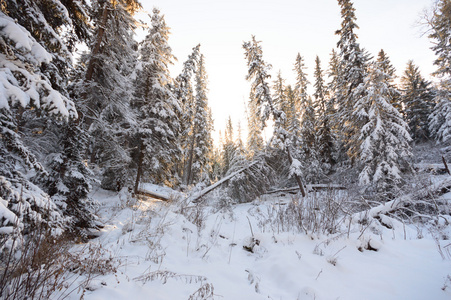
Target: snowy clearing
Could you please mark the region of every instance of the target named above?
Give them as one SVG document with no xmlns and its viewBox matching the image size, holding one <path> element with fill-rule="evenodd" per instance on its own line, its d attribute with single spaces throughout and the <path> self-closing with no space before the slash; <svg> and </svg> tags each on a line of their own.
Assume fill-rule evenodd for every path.
<svg viewBox="0 0 451 300">
<path fill-rule="evenodd" d="M 94 277 L 84 291 L 80 290 L 69 295 L 69 299 L 78 299 L 83 293 L 84 299 L 318 299 L 451 299 L 451 244 L 449 240 L 436 240 L 428 229 L 405 226 L 392 219 L 392 228 L 353 223 L 344 220 L 341 233 L 325 235 L 308 234 L 283 230 L 284 223 L 268 222 L 267 216 L 288 204 L 292 198 L 263 196 L 261 201 L 236 205 L 220 210 L 216 205 L 191 207 L 184 207 L 179 203 L 168 203 L 156 200 L 136 201 L 125 196 L 99 190 L 93 195 L 100 203 L 100 213 L 107 225 L 102 231 L 101 236 L 89 243 L 100 246 L 112 257 L 118 272 Z"/>
</svg>

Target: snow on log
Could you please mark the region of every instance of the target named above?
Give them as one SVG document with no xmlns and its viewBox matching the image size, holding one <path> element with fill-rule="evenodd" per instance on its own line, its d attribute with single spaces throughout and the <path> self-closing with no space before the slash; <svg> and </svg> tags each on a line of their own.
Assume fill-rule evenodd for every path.
<svg viewBox="0 0 451 300">
<path fill-rule="evenodd" d="M 194 203 L 199 199 L 213 190 L 229 180 L 239 174 L 248 169 L 257 163 L 258 162 L 253 162 L 248 166 L 241 169 L 225 177 L 214 184 L 211 185 L 202 190 L 196 194 L 192 196 L 191 196 L 186 199 L 187 203 L 194 202 Z"/>
<path fill-rule="evenodd" d="M 137 194 L 140 195 L 153 198 L 160 200 L 168 201 L 175 198 L 180 195 L 180 193 L 168 187 L 159 186 L 154 184 L 146 183 L 141 183 L 138 188 L 138 190 Z"/>
</svg>

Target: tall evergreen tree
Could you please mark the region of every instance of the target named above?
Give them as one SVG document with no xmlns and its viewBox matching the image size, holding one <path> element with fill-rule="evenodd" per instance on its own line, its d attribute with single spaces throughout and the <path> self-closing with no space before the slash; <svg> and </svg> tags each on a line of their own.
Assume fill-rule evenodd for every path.
<svg viewBox="0 0 451 300">
<path fill-rule="evenodd" d="M 274 119 L 275 125 L 274 144 L 278 146 L 287 155 L 290 165 L 290 173 L 295 179 L 303 196 L 305 196 L 305 190 L 300 176 L 302 175 L 301 164 L 298 159 L 294 158 L 292 155 L 292 147 L 291 140 L 287 131 L 283 129 L 282 125 L 284 121 L 284 115 L 275 105 L 272 98 L 268 82 L 267 81 L 271 76 L 267 73 L 271 67 L 262 59 L 262 48 L 253 35 L 252 41 L 243 43 L 243 47 L 245 50 L 245 56 L 247 60 L 248 68 L 247 80 L 252 81 L 251 86 L 252 94 L 255 98 L 257 109 L 261 118 L 262 124 L 264 125 L 270 116 Z"/>
<path fill-rule="evenodd" d="M 260 117 L 256 100 L 251 90 L 250 99 L 248 104 L 249 112 L 247 117 L 248 125 L 248 134 L 247 143 L 248 153 L 251 158 L 258 154 L 264 148 L 264 144 L 262 134 L 262 129 Z"/>
<path fill-rule="evenodd" d="M 311 97 L 308 97 L 302 106 L 303 115 L 301 120 L 300 131 L 300 157 L 303 165 L 302 167 L 305 178 L 310 182 L 313 182 L 318 180 L 321 174 L 321 166 L 319 160 L 318 148 L 317 131 L 317 118 L 314 105 Z"/>
<path fill-rule="evenodd" d="M 79 77 L 74 79 L 72 90 L 73 95 L 78 98 L 82 115 L 82 123 L 91 135 L 91 144 L 89 148 L 91 163 L 95 163 L 100 167 L 102 174 L 102 187 L 109 189 L 118 189 L 127 184 L 131 184 L 132 176 L 130 149 L 129 141 L 136 129 L 136 118 L 130 106 L 133 90 L 129 86 L 133 86 L 131 76 L 134 70 L 136 59 L 136 44 L 133 37 L 136 22 L 131 14 L 133 4 L 129 1 L 124 0 L 116 1 L 97 0 L 92 2 L 92 15 L 95 25 L 94 34 L 89 44 L 90 52 L 81 57 Z"/>
<path fill-rule="evenodd" d="M 439 90 L 434 98 L 435 106 L 429 120 L 429 128 L 432 134 L 438 141 L 449 142 L 451 138 L 451 50 L 451 43 L 450 39 L 451 33 L 451 1 L 447 0 L 438 0 L 435 5 L 433 14 L 429 23 L 431 27 L 431 33 L 429 36 L 435 43 L 432 49 L 435 53 L 437 57 L 434 63 L 438 68 L 433 74 L 440 79 Z"/>
<path fill-rule="evenodd" d="M 324 82 L 323 70 L 321 68 L 321 63 L 319 58 L 317 55 L 315 62 L 315 69 L 314 73 L 315 81 L 314 85 L 315 91 L 313 95 L 315 99 L 317 118 L 317 126 L 316 130 L 319 160 L 321 161 L 321 169 L 325 172 L 329 171 L 334 161 L 333 157 L 334 147 L 334 141 L 331 124 L 332 124 L 331 117 L 333 112 L 330 111 L 330 107 L 328 103 L 326 86 Z"/>
<path fill-rule="evenodd" d="M 231 167 L 232 163 L 233 160 L 236 154 L 236 146 L 234 142 L 233 131 L 233 127 L 231 119 L 230 115 L 227 121 L 224 138 L 223 145 L 222 158 L 222 162 L 223 176 L 228 173 Z"/>
<path fill-rule="evenodd" d="M 387 81 L 386 83 L 390 91 L 390 102 L 397 110 L 401 112 L 402 108 L 401 101 L 401 94 L 396 85 L 394 81 L 396 78 L 396 70 L 391 63 L 389 58 L 382 48 L 378 54 L 377 61 L 381 69 L 384 73 L 388 75 L 385 80 Z"/>
<path fill-rule="evenodd" d="M 451 87 L 444 85 L 449 82 L 444 81 L 441 84 L 434 98 L 436 104 L 429 118 L 429 130 L 431 134 L 437 141 L 446 143 L 451 141 Z"/>
<path fill-rule="evenodd" d="M 451 1 L 447 0 L 437 0 L 434 6 L 433 14 L 429 23 L 431 30 L 429 37 L 435 42 L 433 47 L 431 48 L 435 53 L 437 57 L 434 63 L 437 67 L 437 70 L 433 73 L 439 77 L 448 80 L 450 79 L 451 71 L 451 30 L 450 32 L 451 24 Z"/>
<path fill-rule="evenodd" d="M 401 177 L 402 169 L 410 168 L 409 161 L 411 156 L 409 143 L 411 139 L 408 131 L 408 127 L 402 116 L 390 102 L 391 96 L 390 88 L 387 82 L 389 82 L 389 75 L 383 71 L 383 66 L 377 62 L 371 66 L 369 75 L 365 80 L 365 87 L 368 93 L 357 102 L 355 114 L 357 118 L 364 120 L 364 124 L 360 131 L 360 155 L 359 159 L 363 169 L 359 176 L 359 183 L 367 188 L 376 192 L 381 193 L 390 198 L 394 196 L 394 191 L 401 181 Z"/>
<path fill-rule="evenodd" d="M 354 106 L 361 98 L 365 96 L 366 91 L 362 88 L 366 75 L 367 56 L 358 43 L 356 31 L 359 27 L 356 23 L 355 8 L 350 0 L 338 0 L 341 10 L 341 14 L 342 20 L 341 27 L 336 33 L 340 38 L 337 44 L 339 51 L 340 64 L 339 62 L 340 76 L 338 79 L 337 94 L 337 117 L 340 127 L 336 129 L 343 132 L 344 143 L 348 156 L 351 160 L 351 164 L 359 155 L 359 149 L 358 138 L 361 121 L 354 118 Z"/>
<path fill-rule="evenodd" d="M 310 83 L 307 78 L 307 75 L 304 70 L 306 69 L 303 57 L 298 53 L 296 59 L 294 66 L 294 70 L 296 75 L 296 83 L 294 89 L 297 95 L 296 110 L 301 118 L 302 118 L 303 111 L 302 108 L 308 100 L 307 88 Z"/>
<path fill-rule="evenodd" d="M 74 104 L 52 78 L 58 77 L 58 73 L 47 67 L 54 63 L 52 54 L 60 53 L 64 56 L 63 50 L 53 49 L 45 38 L 49 38 L 44 31 L 34 38 L 26 27 L 31 22 L 38 22 L 40 27 L 47 29 L 51 28 L 39 7 L 31 2 L 25 2 L 24 7 L 28 4 L 29 9 L 16 21 L 4 13 L 5 11 L 0 12 L 0 38 L 2 42 L 0 49 L 0 136 L 0 191 L 1 205 L 0 228 L 1 236 L 5 238 L 5 243 L 0 246 L 0 251 L 13 247 L 12 240 L 19 235 L 29 232 L 40 225 L 46 226 L 53 229 L 64 229 L 69 223 L 55 203 L 45 191 L 47 187 L 31 179 L 30 173 L 38 174 L 35 178 L 48 176 L 49 174 L 32 148 L 24 142 L 21 125 L 24 120 L 23 115 L 38 112 L 42 118 L 48 121 L 52 119 L 72 120 L 78 117 Z M 15 9 L 9 6 L 10 10 L 19 9 L 11 15 L 20 14 L 20 8 L 17 4 L 8 2 L 9 5 L 16 5 Z M 61 39 L 57 32 L 53 32 L 53 37 Z M 29 21 L 26 16 L 38 16 Z"/>
<path fill-rule="evenodd" d="M 286 97 L 285 85 L 285 81 L 282 77 L 281 72 L 279 71 L 275 80 L 272 87 L 273 91 L 273 95 L 272 96 L 274 103 L 279 110 L 283 113 L 283 121 L 281 125 L 283 129 L 288 131 L 288 115 L 290 115 L 290 111 L 291 107 L 290 107 Z"/>
<path fill-rule="evenodd" d="M 300 125 L 300 109 L 297 108 L 299 101 L 298 96 L 297 98 L 296 93 L 290 85 L 288 85 L 285 90 L 287 103 L 286 105 L 286 122 L 287 130 L 291 135 L 293 140 L 292 142 L 295 149 L 299 145 Z"/>
<path fill-rule="evenodd" d="M 140 70 L 137 75 L 135 97 L 135 105 L 139 107 L 138 117 L 139 152 L 137 156 L 137 175 L 135 183 L 135 191 L 137 191 L 141 176 L 155 183 L 173 185 L 171 181 L 175 174 L 171 174 L 176 161 L 181 158 L 177 141 L 177 135 L 179 131 L 179 117 L 181 109 L 178 101 L 171 89 L 172 80 L 170 76 L 168 68 L 175 58 L 168 43 L 169 35 L 169 29 L 166 24 L 163 16 L 158 9 L 154 8 L 151 17 L 151 26 L 147 35 L 140 45 Z"/>
<path fill-rule="evenodd" d="M 423 141 L 430 137 L 428 126 L 428 118 L 431 113 L 433 105 L 433 95 L 430 87 L 430 83 L 423 78 L 417 66 L 410 60 L 407 64 L 406 70 L 401 78 L 401 86 L 403 94 L 401 99 L 404 107 L 404 114 L 410 130 L 411 135 L 414 141 Z"/>
<path fill-rule="evenodd" d="M 197 66 L 195 80 L 195 112 L 192 129 L 190 135 L 189 154 L 184 175 L 186 184 L 190 184 L 204 180 L 210 172 L 209 156 L 212 154 L 213 146 L 211 135 L 213 128 L 211 113 L 208 106 L 207 89 L 207 77 L 204 57 L 201 53 L 198 65 Z"/>
<path fill-rule="evenodd" d="M 176 77 L 174 92 L 177 98 L 181 108 L 179 119 L 180 119 L 180 132 L 178 142 L 182 152 L 182 158 L 177 165 L 179 178 L 183 178 L 185 169 L 185 166 L 189 156 L 190 140 L 189 135 L 192 128 L 195 114 L 194 95 L 192 80 L 192 78 L 195 73 L 197 64 L 198 64 L 200 54 L 199 50 L 200 48 L 200 44 L 193 48 L 193 52 L 189 55 L 188 59 L 184 62 L 182 72 Z"/>
</svg>

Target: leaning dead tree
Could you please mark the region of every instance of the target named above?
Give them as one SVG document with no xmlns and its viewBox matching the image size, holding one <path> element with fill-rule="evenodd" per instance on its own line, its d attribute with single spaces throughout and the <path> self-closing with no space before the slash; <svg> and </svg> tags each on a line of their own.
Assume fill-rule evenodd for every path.
<svg viewBox="0 0 451 300">
<path fill-rule="evenodd" d="M 268 83 L 265 81 L 271 77 L 267 72 L 272 67 L 262 59 L 262 49 L 258 42 L 255 40 L 255 36 L 252 36 L 252 41 L 244 43 L 243 46 L 249 69 L 246 78 L 247 80 L 252 81 L 251 90 L 255 98 L 250 101 L 255 101 L 261 118 L 263 127 L 270 116 L 274 119 L 275 124 L 274 137 L 276 143 L 287 155 L 290 165 L 291 172 L 297 183 L 302 196 L 305 197 L 306 193 L 301 177 L 300 162 L 291 154 L 292 144 L 291 133 L 287 132 L 282 125 L 285 117 L 284 113 L 276 108 L 273 101 Z"/>
</svg>

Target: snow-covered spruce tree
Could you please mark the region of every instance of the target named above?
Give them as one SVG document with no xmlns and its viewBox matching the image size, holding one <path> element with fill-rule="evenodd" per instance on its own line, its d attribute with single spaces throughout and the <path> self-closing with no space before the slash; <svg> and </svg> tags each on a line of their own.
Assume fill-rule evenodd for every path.
<svg viewBox="0 0 451 300">
<path fill-rule="evenodd" d="M 52 57 L 51 61 L 41 63 L 39 67 L 40 71 L 46 76 L 51 83 L 53 88 L 60 91 L 64 90 L 68 79 L 68 70 L 71 66 L 72 53 L 78 41 L 85 41 L 88 37 L 89 31 L 87 7 L 85 0 L 32 0 L 10 1 L 4 1 L 3 13 L 9 16 L 26 29 L 46 50 Z"/>
<path fill-rule="evenodd" d="M 208 106 L 207 89 L 207 77 L 204 57 L 201 53 L 196 71 L 195 80 L 195 112 L 192 129 L 189 135 L 190 143 L 189 141 L 188 156 L 185 168 L 184 183 L 188 185 L 206 180 L 211 170 L 209 158 L 212 154 L 213 142 L 211 136 L 211 132 L 213 128 L 210 110 Z"/>
<path fill-rule="evenodd" d="M 60 138 L 58 145 L 54 150 L 47 158 L 47 163 L 50 169 L 48 179 L 48 192 L 52 199 L 62 210 L 65 215 L 70 217 L 71 229 L 76 230 L 95 227 L 97 218 L 94 214 L 93 200 L 88 195 L 91 190 L 91 184 L 93 176 L 92 171 L 88 168 L 83 160 L 83 156 L 86 152 L 86 145 L 88 145 L 88 135 L 75 121 L 67 124 L 62 124 L 60 129 L 63 134 Z"/>
<path fill-rule="evenodd" d="M 88 149 L 90 154 L 90 162 L 99 166 L 102 174 L 102 187 L 107 189 L 118 190 L 127 184 L 132 184 L 133 170 L 130 166 L 132 162 L 129 143 L 135 131 L 136 125 L 136 119 L 133 111 L 130 106 L 133 90 L 131 77 L 136 60 L 136 43 L 133 38 L 136 23 L 131 14 L 135 6 L 136 2 L 123 0 L 115 1 L 97 0 L 92 2 L 92 17 L 95 27 L 89 46 L 89 54 L 82 55 L 78 74 L 83 75 L 75 79 L 70 91 L 78 101 L 84 127 L 90 134 L 90 144 Z"/>
<path fill-rule="evenodd" d="M 274 80 L 272 88 L 273 92 L 272 97 L 274 104 L 278 109 L 278 110 L 282 112 L 284 116 L 282 121 L 281 126 L 285 131 L 288 131 L 288 120 L 287 116 L 291 114 L 290 111 L 291 108 L 287 100 L 286 96 L 285 79 L 282 78 L 281 72 L 280 69 L 277 75 L 275 80 Z"/>
<path fill-rule="evenodd" d="M 338 0 L 341 10 L 341 15 L 342 19 L 341 28 L 335 32 L 340 38 L 337 44 L 339 50 L 339 57 L 340 61 L 339 65 L 340 75 L 337 79 L 336 102 L 337 110 L 335 119 L 338 131 L 342 132 L 342 142 L 345 147 L 346 153 L 352 164 L 359 156 L 360 147 L 358 141 L 359 131 L 361 127 L 363 120 L 355 118 L 354 109 L 355 104 L 364 96 L 366 92 L 363 88 L 363 83 L 366 76 L 367 60 L 368 59 L 365 53 L 358 43 L 356 31 L 359 27 L 356 23 L 355 8 L 350 0 Z"/>
<path fill-rule="evenodd" d="M 251 160 L 255 156 L 259 154 L 264 148 L 264 143 L 262 135 L 261 119 L 259 114 L 258 107 L 256 100 L 251 90 L 248 105 L 248 113 L 247 117 L 248 127 L 247 148 L 248 156 Z"/>
<path fill-rule="evenodd" d="M 331 120 L 333 111 L 327 97 L 327 90 L 324 81 L 323 71 L 321 68 L 321 63 L 319 58 L 317 55 L 315 62 L 315 69 L 314 73 L 315 81 L 314 86 L 315 90 L 314 94 L 317 117 L 317 126 L 316 130 L 318 151 L 318 158 L 321 164 L 321 168 L 322 172 L 328 173 L 334 163 L 333 154 L 335 150 L 334 147 L 335 143 L 332 128 L 332 122 Z"/>
<path fill-rule="evenodd" d="M 232 161 L 233 160 L 235 155 L 236 155 L 236 146 L 234 140 L 233 127 L 230 115 L 226 123 L 226 127 L 225 132 L 224 139 L 222 147 L 222 175 L 225 176 L 229 171 L 231 167 Z"/>
<path fill-rule="evenodd" d="M 327 87 L 328 96 L 330 100 L 328 105 L 330 105 L 332 110 L 335 110 L 335 104 L 338 91 L 340 76 L 340 70 L 339 66 L 340 64 L 340 60 L 338 55 L 334 48 L 330 54 L 329 67 L 327 71 L 328 82 Z"/>
<path fill-rule="evenodd" d="M 266 81 L 271 77 L 268 73 L 271 66 L 267 64 L 262 57 L 262 48 L 253 35 L 252 41 L 243 43 L 243 47 L 245 50 L 245 56 L 247 60 L 248 70 L 247 80 L 251 81 L 251 89 L 257 105 L 257 111 L 261 117 L 261 121 L 264 126 L 269 117 L 273 118 L 275 123 L 274 128 L 273 145 L 277 145 L 279 149 L 286 153 L 290 166 L 290 173 L 295 179 L 303 196 L 305 196 L 305 190 L 301 178 L 302 173 L 300 161 L 292 156 L 293 151 L 290 137 L 288 132 L 282 128 L 285 117 L 283 113 L 275 105 L 272 98 L 268 82 Z"/>
<path fill-rule="evenodd" d="M 403 171 L 409 171 L 411 155 L 409 143 L 411 140 L 408 130 L 408 126 L 398 111 L 390 102 L 391 96 L 391 90 L 387 82 L 389 82 L 389 75 L 384 72 L 380 63 L 377 62 L 370 66 L 370 72 L 364 83 L 367 94 L 356 103 L 354 115 L 359 119 L 363 120 L 364 124 L 360 131 L 360 153 L 359 160 L 362 170 L 359 176 L 359 184 L 365 187 L 366 191 L 378 193 L 382 197 L 392 198 L 395 194 L 396 190 L 402 179 L 401 175 Z"/>
<path fill-rule="evenodd" d="M 71 229 L 76 229 L 82 227 L 91 227 L 94 216 L 89 210 L 92 201 L 87 197 L 90 187 L 90 171 L 82 162 L 82 155 L 77 148 L 85 142 L 78 122 L 68 122 L 58 119 L 50 119 L 39 110 L 27 109 L 20 113 L 18 123 L 24 143 L 42 162 L 49 174 L 38 173 L 32 180 L 51 196 L 61 209 L 64 215 L 71 217 Z M 66 88 L 72 66 L 72 55 L 76 42 L 87 40 L 89 27 L 88 23 L 87 6 L 84 0 L 78 1 L 25 1 L 19 4 L 13 0 L 7 3 L 5 11 L 25 27 L 40 43 L 52 57 L 51 62 L 40 64 L 40 70 L 48 79 L 53 88 L 63 95 L 67 96 Z M 77 182 L 77 188 L 67 189 L 62 183 Z M 52 159 L 59 157 L 58 163 Z M 58 186 L 59 191 L 54 187 Z M 77 134 L 73 135 L 76 130 Z"/>
<path fill-rule="evenodd" d="M 405 119 L 409 126 L 410 133 L 414 141 L 422 141 L 427 140 L 430 136 L 428 125 L 428 117 L 430 116 L 433 106 L 433 94 L 429 82 L 424 79 L 421 74 L 418 67 L 410 60 L 407 64 L 407 66 L 401 78 L 401 82 L 402 95 L 401 100 L 403 104 L 404 111 L 403 109 Z"/>
<path fill-rule="evenodd" d="M 392 65 L 388 56 L 382 48 L 377 57 L 377 61 L 382 71 L 388 75 L 386 83 L 390 90 L 391 98 L 390 102 L 398 111 L 402 112 L 401 97 L 401 93 L 394 82 L 397 77 L 395 73 L 396 73 L 396 68 Z"/>
<path fill-rule="evenodd" d="M 451 139 L 451 43 L 450 39 L 451 35 L 451 1 L 447 0 L 441 0 L 436 2 L 433 14 L 429 23 L 432 32 L 429 36 L 435 43 L 432 49 L 435 53 L 437 57 L 434 63 L 438 68 L 433 74 L 440 79 L 439 89 L 434 98 L 435 106 L 429 118 L 429 128 L 432 136 L 441 142 L 449 142 Z"/>
<path fill-rule="evenodd" d="M 442 82 L 434 98 L 436 104 L 429 118 L 429 129 L 431 134 L 438 142 L 449 143 L 451 140 L 451 87 L 444 85 L 448 82 Z"/>
<path fill-rule="evenodd" d="M 172 81 L 168 69 L 169 65 L 173 63 L 174 57 L 168 43 L 169 29 L 158 9 L 154 8 L 151 18 L 151 24 L 148 34 L 141 43 L 139 48 L 140 60 L 140 65 L 135 84 L 135 97 L 134 104 L 138 110 L 138 118 L 139 152 L 137 156 L 137 174 L 135 184 L 135 192 L 142 177 L 155 183 L 171 185 L 175 182 L 171 182 L 174 177 L 172 173 L 175 162 L 181 158 L 181 153 L 177 141 L 177 135 L 179 131 L 179 124 L 180 106 L 178 100 L 172 91 L 170 85 Z"/>
<path fill-rule="evenodd" d="M 274 131 L 268 149 L 273 160 L 282 162 L 282 161 L 286 160 L 287 156 L 282 144 L 290 144 L 290 150 L 292 157 L 300 158 L 300 148 L 301 142 L 299 138 L 300 130 L 300 126 L 299 122 L 293 124 L 293 120 L 296 116 L 296 107 L 300 100 L 295 95 L 294 91 L 292 91 L 292 98 L 288 98 L 287 90 L 285 86 L 285 80 L 282 78 L 280 70 L 272 86 L 273 90 L 272 98 L 277 110 L 282 114 L 280 120 L 280 126 L 274 126 Z M 284 178 L 289 177 L 290 169 L 288 163 L 281 163 L 276 171 Z M 290 141 L 281 142 L 287 139 Z M 298 125 L 296 128 L 291 127 Z M 292 99 L 292 103 L 288 102 Z"/>
<path fill-rule="evenodd" d="M 342 131 L 341 130 L 342 126 L 341 121 L 338 115 L 337 110 L 337 102 L 340 80 L 341 76 L 340 63 L 340 59 L 338 54 L 334 48 L 330 55 L 329 66 L 327 72 L 328 81 L 326 89 L 327 93 L 326 111 L 330 117 L 330 124 L 332 132 L 334 139 L 334 151 L 332 154 L 334 162 L 338 167 L 341 163 L 345 163 L 347 159 L 347 156 L 344 150 L 345 149 L 344 144 L 345 139 Z"/>
<path fill-rule="evenodd" d="M 300 128 L 300 158 L 303 164 L 302 168 L 306 181 L 311 182 L 318 181 L 322 173 L 321 170 L 321 164 L 319 160 L 317 132 L 317 118 L 314 105 L 310 96 L 302 104 L 301 109 L 303 112 Z"/>
<path fill-rule="evenodd" d="M 286 116 L 286 121 L 287 131 L 291 134 L 293 146 L 296 148 L 299 148 L 300 140 L 299 142 L 300 130 L 300 108 L 297 107 L 299 102 L 299 100 L 293 88 L 289 84 L 285 90 L 287 104 L 285 105 L 287 111 L 285 112 Z"/>
<path fill-rule="evenodd" d="M 180 179 L 184 176 L 185 165 L 189 156 L 189 134 L 192 129 L 195 114 L 194 95 L 192 80 L 194 74 L 197 66 L 200 54 L 199 52 L 200 44 L 193 48 L 193 52 L 189 55 L 188 59 L 184 62 L 182 71 L 175 80 L 174 93 L 178 101 L 181 108 L 179 117 L 180 123 L 180 133 L 177 142 L 182 152 L 182 159 L 177 164 L 177 173 Z"/>
<path fill-rule="evenodd" d="M 296 105 L 296 110 L 300 118 L 302 118 L 303 110 L 302 112 L 302 107 L 308 98 L 307 88 L 310 83 L 307 78 L 307 75 L 304 70 L 306 69 L 304 59 L 298 52 L 295 62 L 293 71 L 295 71 L 296 77 L 296 82 L 294 88 L 296 95 L 297 100 Z"/>
<path fill-rule="evenodd" d="M 53 233 L 60 232 L 68 225 L 67 220 L 49 196 L 42 188 L 32 183 L 29 179 L 32 173 L 47 177 L 48 173 L 31 149 L 23 142 L 18 124 L 22 114 L 32 109 L 38 111 L 48 119 L 52 118 L 68 120 L 78 118 L 73 102 L 53 87 L 51 81 L 41 69 L 41 65 L 52 63 L 52 56 L 31 34 L 27 29 L 5 14 L 0 11 L 0 36 L 1 42 L 0 51 L 0 133 L 1 137 L 0 144 L 0 233 L 4 241 L 0 247 L 0 251 L 14 246 L 12 242 L 14 238 L 32 230 L 39 225 L 53 229 Z M 44 24 L 46 20 L 40 19 Z"/>
</svg>

